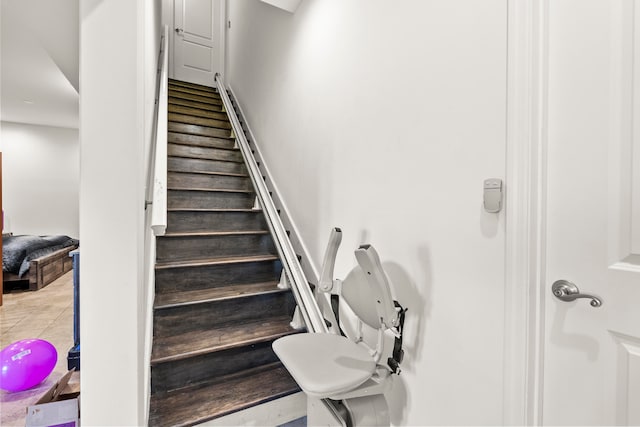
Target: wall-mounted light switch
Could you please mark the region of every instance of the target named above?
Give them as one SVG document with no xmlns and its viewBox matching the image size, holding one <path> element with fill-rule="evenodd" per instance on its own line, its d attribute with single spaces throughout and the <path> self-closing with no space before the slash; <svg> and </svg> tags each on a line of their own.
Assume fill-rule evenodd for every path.
<svg viewBox="0 0 640 427">
<path fill-rule="evenodd" d="M 483 198 L 484 208 L 487 212 L 491 213 L 495 213 L 499 212 L 502 208 L 503 191 L 502 190 L 503 186 L 502 184 L 502 180 L 497 178 L 491 178 L 484 181 L 484 187 Z"/>
</svg>

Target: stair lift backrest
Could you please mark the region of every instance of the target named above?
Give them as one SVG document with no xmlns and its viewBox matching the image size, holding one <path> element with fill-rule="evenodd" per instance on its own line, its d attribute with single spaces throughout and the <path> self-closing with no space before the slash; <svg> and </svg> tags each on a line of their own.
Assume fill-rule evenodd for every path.
<svg viewBox="0 0 640 427">
<path fill-rule="evenodd" d="M 383 269 L 375 249 L 369 245 L 363 245 L 354 252 L 359 265 L 354 267 L 342 282 L 341 297 L 357 317 L 371 328 L 386 330 L 398 325 L 398 313 L 395 307 L 391 293 L 388 279 Z"/>
</svg>

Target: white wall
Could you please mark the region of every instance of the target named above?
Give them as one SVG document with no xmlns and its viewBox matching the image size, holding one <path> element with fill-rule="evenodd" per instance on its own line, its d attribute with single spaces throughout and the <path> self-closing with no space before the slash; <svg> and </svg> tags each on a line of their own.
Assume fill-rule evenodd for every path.
<svg viewBox="0 0 640 427">
<path fill-rule="evenodd" d="M 169 26 L 169 49 L 172 53 L 174 49 L 174 20 L 174 0 L 161 0 L 161 24 Z M 169 78 L 174 78 L 173 55 L 170 55 L 168 64 L 169 68 L 168 72 L 169 74 Z"/>
<path fill-rule="evenodd" d="M 80 105 L 81 175 L 80 198 L 81 279 L 83 288 L 81 295 L 82 389 L 81 411 L 84 425 L 144 425 L 146 416 L 147 366 L 144 360 L 146 325 L 144 316 L 147 296 L 144 280 L 144 198 L 146 150 L 149 142 L 152 98 L 150 91 L 155 88 L 155 53 L 157 46 L 159 1 L 133 2 L 129 0 L 89 0 L 80 2 Z"/>
<path fill-rule="evenodd" d="M 388 397 L 394 425 L 498 425 L 503 421 L 504 214 L 488 214 L 482 210 L 482 185 L 484 178 L 505 176 L 506 57 L 506 1 L 440 0 L 407 2 L 304 0 L 293 15 L 256 0 L 227 1 L 229 20 L 226 80 L 235 92 L 274 179 L 316 266 L 320 263 L 331 226 L 342 226 L 344 238 L 335 274 L 342 278 L 355 262 L 352 251 L 364 241 L 375 245 L 394 284 L 396 296 L 408 309 L 403 370 Z"/>
<path fill-rule="evenodd" d="M 79 234 L 78 212 L 79 200 L 79 163 L 80 149 L 78 129 L 74 129 L 6 122 L 0 122 L 0 149 L 3 153 L 3 189 L 4 229 L 15 234 L 28 234 L 41 235 L 62 234 L 77 238 Z"/>
</svg>

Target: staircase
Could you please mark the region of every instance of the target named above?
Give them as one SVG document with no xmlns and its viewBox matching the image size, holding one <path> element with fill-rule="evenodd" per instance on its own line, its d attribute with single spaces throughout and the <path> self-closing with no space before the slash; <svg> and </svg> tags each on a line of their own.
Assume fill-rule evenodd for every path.
<svg viewBox="0 0 640 427">
<path fill-rule="evenodd" d="M 277 288 L 282 268 L 261 210 L 254 209 L 255 192 L 239 151 L 235 148 L 230 124 L 216 89 L 170 79 L 168 114 L 168 221 L 166 235 L 157 238 L 157 250 L 151 379 L 150 425 L 184 426 L 196 424 L 299 391 L 298 387 L 273 353 L 270 343 L 281 336 L 298 332 L 289 325 L 296 306 L 291 291 Z"/>
</svg>

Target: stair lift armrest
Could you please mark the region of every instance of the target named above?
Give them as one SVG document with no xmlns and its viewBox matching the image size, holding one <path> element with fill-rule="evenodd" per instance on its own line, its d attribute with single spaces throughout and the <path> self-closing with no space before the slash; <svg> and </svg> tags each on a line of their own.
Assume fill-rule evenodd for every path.
<svg viewBox="0 0 640 427">
<path fill-rule="evenodd" d="M 328 324 L 327 326 L 330 332 L 339 335 L 340 333 L 340 327 L 331 306 L 329 299 L 328 294 L 340 295 L 342 281 L 333 278 L 335 262 L 337 254 L 342 238 L 342 231 L 336 227 L 332 229 L 322 265 L 322 269 L 318 285 L 315 287 L 314 294 L 315 298 L 324 317 Z"/>
<path fill-rule="evenodd" d="M 334 289 L 334 285 L 338 285 L 337 287 L 339 288 L 340 281 L 336 280 L 334 282 L 334 270 L 337 253 L 342 239 L 342 232 L 340 228 L 334 227 L 331 232 L 325 253 L 318 287 L 320 292 L 338 294 L 339 289 Z"/>
</svg>

